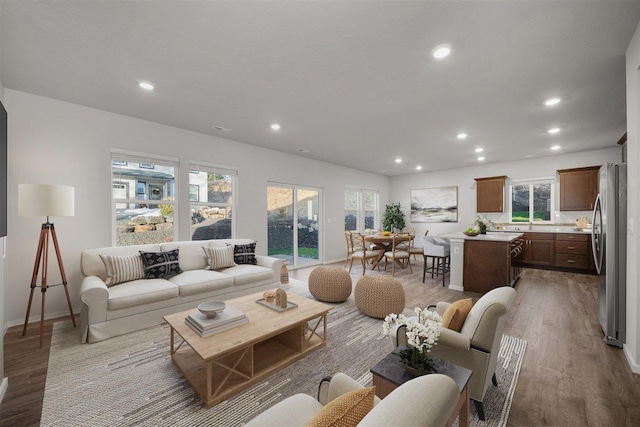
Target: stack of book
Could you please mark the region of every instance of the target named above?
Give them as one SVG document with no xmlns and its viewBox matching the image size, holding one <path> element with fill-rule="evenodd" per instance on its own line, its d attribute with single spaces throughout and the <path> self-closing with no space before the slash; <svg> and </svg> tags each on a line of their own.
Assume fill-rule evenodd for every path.
<svg viewBox="0 0 640 427">
<path fill-rule="evenodd" d="M 208 317 L 197 310 L 189 314 L 185 319 L 186 324 L 202 337 L 210 336 L 241 325 L 248 322 L 248 318 L 245 314 L 231 306 L 227 305 L 224 311 L 213 318 Z"/>
</svg>

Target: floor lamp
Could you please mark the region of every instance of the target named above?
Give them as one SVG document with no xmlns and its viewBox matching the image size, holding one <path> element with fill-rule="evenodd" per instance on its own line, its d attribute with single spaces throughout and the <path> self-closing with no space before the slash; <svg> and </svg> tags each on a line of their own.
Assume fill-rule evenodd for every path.
<svg viewBox="0 0 640 427">
<path fill-rule="evenodd" d="M 49 220 L 49 216 L 74 216 L 74 188 L 69 186 L 41 184 L 19 184 L 19 216 L 46 216 L 46 222 L 42 224 L 30 287 L 30 294 L 22 336 L 26 335 L 27 328 L 31 307 L 39 271 L 41 267 L 41 278 L 40 289 L 42 297 L 40 329 L 40 349 L 43 345 L 45 298 L 46 292 L 49 287 L 62 285 L 64 287 L 72 322 L 75 328 L 76 324 L 67 287 L 67 282 L 54 225 Z M 47 284 L 47 274 L 50 234 L 52 239 L 62 279 L 62 283 L 51 285 Z"/>
</svg>

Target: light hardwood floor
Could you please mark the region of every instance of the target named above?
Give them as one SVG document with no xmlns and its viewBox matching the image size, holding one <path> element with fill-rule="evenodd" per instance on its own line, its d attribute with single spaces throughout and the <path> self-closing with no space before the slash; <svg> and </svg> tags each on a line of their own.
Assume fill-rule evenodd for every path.
<svg viewBox="0 0 640 427">
<path fill-rule="evenodd" d="M 528 343 L 507 425 L 526 426 L 640 426 L 640 376 L 632 373 L 621 350 L 604 344 L 597 316 L 597 292 L 595 276 L 541 270 L 525 269 L 521 279 L 516 286 L 517 296 L 506 323 L 504 333 L 527 340 Z M 5 375 L 9 377 L 9 388 L 0 407 L 0 426 L 39 426 L 49 352 L 49 344 L 53 321 L 46 321 L 45 344 L 42 350 L 38 349 L 38 324 L 30 326 L 27 337 L 21 337 L 21 327 L 11 328 L 5 336 Z M 402 281 L 406 291 L 407 307 L 424 306 L 437 301 L 452 301 L 469 295 L 476 300 L 481 294 L 453 291 L 442 287 L 441 281 L 427 279 L 427 284 L 422 284 L 422 261 L 413 261 L 413 275 L 407 270 L 396 271 L 396 276 Z M 312 268 L 304 268 L 290 272 L 291 277 L 306 280 Z M 361 276 L 361 268 L 354 263 L 351 275 L 355 284 Z M 391 274 L 373 272 L 366 274 Z"/>
</svg>

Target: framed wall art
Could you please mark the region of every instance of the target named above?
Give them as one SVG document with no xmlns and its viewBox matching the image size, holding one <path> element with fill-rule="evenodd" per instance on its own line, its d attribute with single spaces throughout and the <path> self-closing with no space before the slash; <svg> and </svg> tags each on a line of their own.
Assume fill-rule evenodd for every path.
<svg viewBox="0 0 640 427">
<path fill-rule="evenodd" d="M 421 189 L 411 190 L 411 215 L 410 222 L 417 223 L 458 222 L 458 186 L 452 186 L 450 187 L 444 187 Z"/>
</svg>

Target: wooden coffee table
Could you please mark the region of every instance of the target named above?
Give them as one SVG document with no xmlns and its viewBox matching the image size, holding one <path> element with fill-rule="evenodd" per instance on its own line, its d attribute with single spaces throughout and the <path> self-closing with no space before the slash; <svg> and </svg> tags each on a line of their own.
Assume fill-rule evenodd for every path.
<svg viewBox="0 0 640 427">
<path fill-rule="evenodd" d="M 416 377 L 406 371 L 400 362 L 400 358 L 391 352 L 370 369 L 373 380 L 373 385 L 376 386 L 376 395 L 381 399 L 385 397 L 399 386 Z M 451 377 L 455 381 L 459 388 L 460 392 L 460 396 L 448 422 L 447 426 L 451 426 L 459 415 L 459 427 L 468 427 L 469 423 L 469 397 L 468 384 L 472 371 L 468 369 L 440 359 L 433 357 L 436 365 L 436 373 L 443 374 Z M 424 399 L 428 399 L 427 395 Z"/>
<path fill-rule="evenodd" d="M 249 319 L 248 323 L 208 337 L 202 338 L 185 323 L 186 316 L 195 309 L 165 316 L 164 318 L 170 326 L 170 348 L 173 361 L 201 398 L 209 408 L 247 388 L 266 377 L 326 345 L 327 331 L 326 317 L 331 306 L 292 294 L 288 295 L 289 300 L 299 306 L 283 312 L 278 312 L 255 302 L 262 297 L 262 292 L 242 297 L 226 300 L 227 304 L 245 313 Z"/>
</svg>

